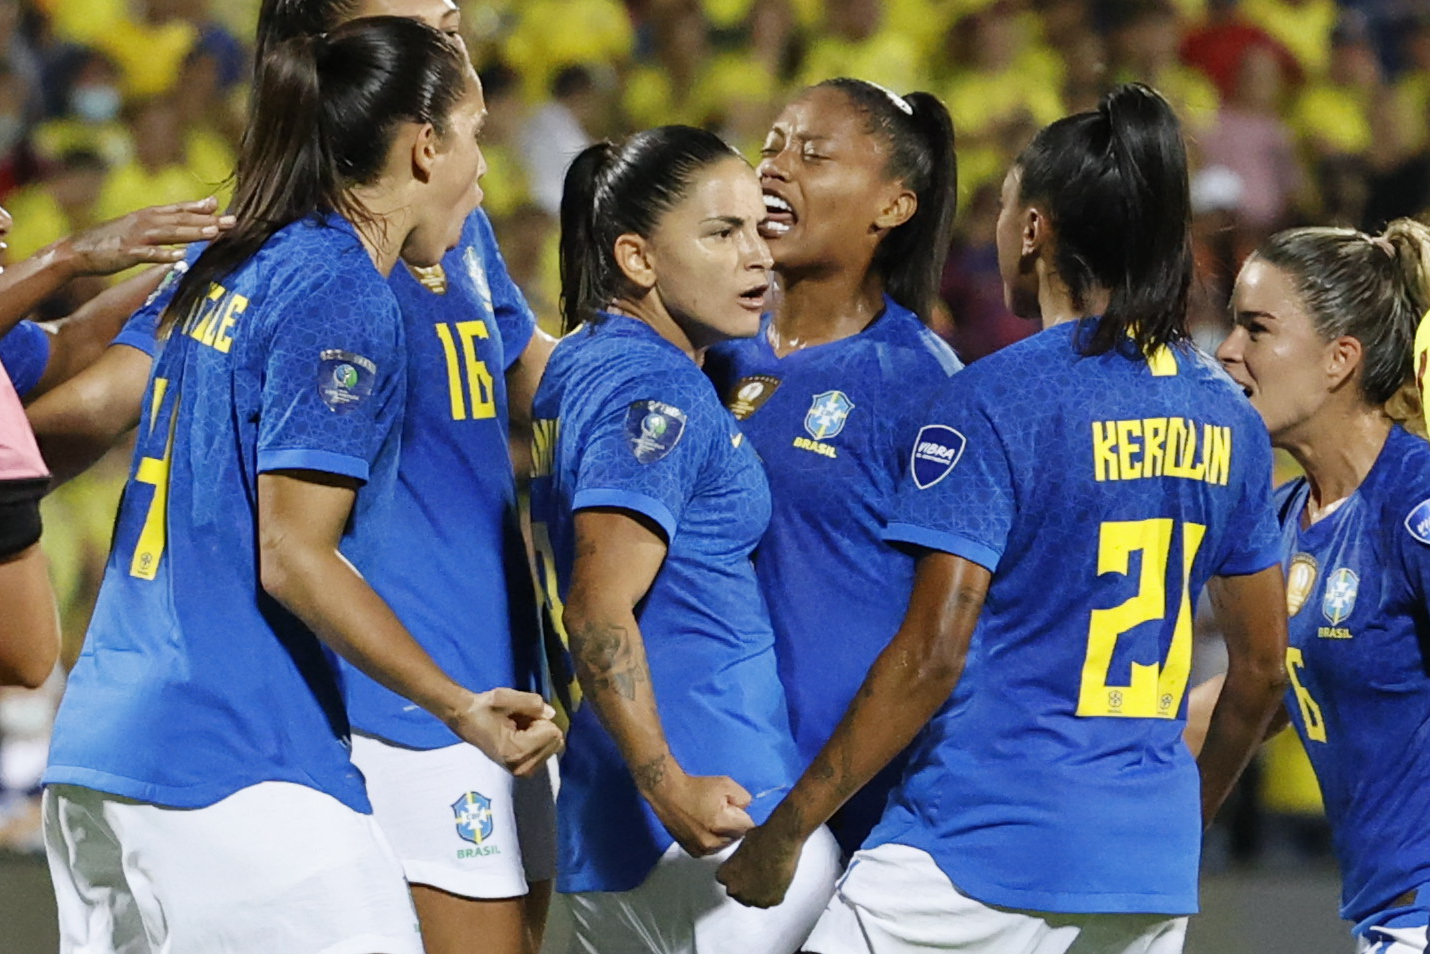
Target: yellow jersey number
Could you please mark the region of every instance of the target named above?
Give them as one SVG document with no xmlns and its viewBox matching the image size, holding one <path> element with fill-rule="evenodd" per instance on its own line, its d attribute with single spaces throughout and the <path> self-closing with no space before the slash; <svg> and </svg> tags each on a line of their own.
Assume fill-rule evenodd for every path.
<svg viewBox="0 0 1430 954">
<path fill-rule="evenodd" d="M 1286 654 L 1286 669 L 1294 691 L 1305 728 L 1306 736 L 1309 740 L 1325 743 L 1327 739 L 1325 724 L 1320 708 L 1302 682 L 1299 670 L 1304 670 L 1305 666 L 1304 656 L 1301 649 L 1296 647 L 1288 647 Z"/>
<path fill-rule="evenodd" d="M 1190 678 L 1193 635 L 1189 580 L 1192 566 L 1206 532 L 1204 524 L 1181 523 L 1182 547 L 1181 581 L 1172 641 L 1165 661 L 1159 664 L 1132 663 L 1129 685 L 1108 685 L 1109 673 L 1119 637 L 1141 624 L 1164 619 L 1167 612 L 1167 570 L 1177 522 L 1169 518 L 1134 521 L 1108 521 L 1100 525 L 1097 573 L 1129 575 L 1133 552 L 1141 553 L 1138 591 L 1118 607 L 1092 610 L 1076 715 L 1085 717 L 1176 718 Z"/>
<path fill-rule="evenodd" d="M 486 324 L 479 319 L 458 322 L 436 324 L 435 330 L 443 349 L 447 365 L 450 407 L 453 421 L 492 419 L 496 413 L 492 377 L 484 361 L 478 360 L 475 343 L 476 338 L 486 339 L 490 336 Z M 470 394 L 470 408 L 467 398 Z"/>
<path fill-rule="evenodd" d="M 145 457 L 140 459 L 134 478 L 136 482 L 150 484 L 154 489 L 131 562 L 130 575 L 145 580 L 155 579 L 167 540 L 167 501 L 176 423 L 178 418 L 178 397 L 176 393 L 170 410 L 167 436 L 162 454 L 159 458 Z M 169 379 L 156 378 L 154 382 L 148 426 L 148 432 L 152 434 L 169 385 Z"/>
</svg>

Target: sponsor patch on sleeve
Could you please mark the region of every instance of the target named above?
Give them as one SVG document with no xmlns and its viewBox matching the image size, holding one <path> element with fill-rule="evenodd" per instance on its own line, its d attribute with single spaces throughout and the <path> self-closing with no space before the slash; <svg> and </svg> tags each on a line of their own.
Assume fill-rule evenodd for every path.
<svg viewBox="0 0 1430 954">
<path fill-rule="evenodd" d="M 1426 499 L 1413 508 L 1407 516 L 1405 522 L 1406 528 L 1413 537 L 1423 544 L 1430 545 L 1430 499 Z"/>
<path fill-rule="evenodd" d="M 679 408 L 655 400 L 639 400 L 628 406 L 625 424 L 626 435 L 634 456 L 642 464 L 654 463 L 668 455 L 678 444 L 685 430 L 687 419 L 685 413 Z"/>
<path fill-rule="evenodd" d="M 317 385 L 322 400 L 334 413 L 345 413 L 372 394 L 378 368 L 372 361 L 360 355 L 342 350 L 329 349 L 321 352 L 318 368 Z"/>
<path fill-rule="evenodd" d="M 920 430 L 914 443 L 911 459 L 911 474 L 918 489 L 925 490 L 935 485 L 947 476 L 958 462 L 966 445 L 966 439 L 959 431 L 944 425 L 926 425 Z"/>
</svg>

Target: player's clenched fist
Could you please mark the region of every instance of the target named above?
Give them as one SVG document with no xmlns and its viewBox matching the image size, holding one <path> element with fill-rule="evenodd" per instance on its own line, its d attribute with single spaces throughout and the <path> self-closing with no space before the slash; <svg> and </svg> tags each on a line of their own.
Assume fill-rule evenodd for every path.
<svg viewBox="0 0 1430 954">
<path fill-rule="evenodd" d="M 661 771 L 658 777 L 637 781 L 667 831 L 692 857 L 701 857 L 718 852 L 740 837 L 755 824 L 745 810 L 752 798 L 740 784 L 725 776 L 690 776 L 672 764 L 669 772 Z"/>
<path fill-rule="evenodd" d="M 551 756 L 560 751 L 564 743 L 564 735 L 553 721 L 555 712 L 539 695 L 507 688 L 498 688 L 473 695 L 469 705 L 448 723 L 455 733 L 518 776 L 530 775 Z"/>
</svg>

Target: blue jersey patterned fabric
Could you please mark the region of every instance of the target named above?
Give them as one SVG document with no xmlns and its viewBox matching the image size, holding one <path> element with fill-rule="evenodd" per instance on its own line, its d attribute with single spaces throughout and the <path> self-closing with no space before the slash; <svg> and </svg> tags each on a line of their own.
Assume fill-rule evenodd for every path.
<svg viewBox="0 0 1430 954">
<path fill-rule="evenodd" d="M 897 630 L 907 607 L 914 566 L 913 555 L 882 538 L 897 487 L 908 468 L 913 439 L 936 392 L 961 365 L 951 350 L 908 310 L 886 297 L 882 312 L 862 333 L 776 358 L 768 337 L 768 319 L 757 337 L 726 342 L 707 354 L 706 370 L 765 464 L 772 495 L 772 521 L 755 554 L 756 573 L 772 619 L 781 678 L 789 702 L 791 725 L 803 765 L 808 765 L 827 741 L 881 650 Z M 882 813 L 888 790 L 902 772 L 900 759 L 845 805 L 830 826 L 847 853 L 857 848 Z"/>
<path fill-rule="evenodd" d="M 958 555 L 992 571 L 991 583 L 957 689 L 913 744 L 909 769 L 867 845 L 898 843 L 926 850 L 961 891 L 987 904 L 1052 912 L 1186 914 L 1196 910 L 1201 827 L 1198 771 L 1182 739 L 1192 643 L 1192 607 L 1209 576 L 1249 574 L 1277 564 L 1280 552 L 1270 499 L 1271 453 L 1264 425 L 1238 389 L 1211 359 L 1187 345 L 1142 358 L 1128 345 L 1099 356 L 1083 356 L 1078 345 L 1094 319 L 1057 325 L 984 359 L 952 378 L 918 434 L 887 535 L 890 540 Z"/>
<path fill-rule="evenodd" d="M 506 369 L 519 357 L 535 330 L 535 318 L 507 272 L 486 215 L 478 210 L 467 220 L 460 245 L 446 255 L 439 268 L 413 272 L 400 263 L 390 277 L 406 326 L 408 386 L 396 494 L 383 522 L 357 528 L 358 536 L 371 540 L 377 559 L 364 569 L 368 579 L 418 641 L 453 680 L 477 692 L 502 686 L 539 689 L 540 645 L 535 596 L 516 511 L 516 489 L 508 446 Z M 456 744 L 460 740 L 438 719 L 344 662 L 343 685 L 353 728 L 414 749 Z"/>
<path fill-rule="evenodd" d="M 673 755 L 685 771 L 695 775 L 729 775 L 756 797 L 749 810 L 757 822 L 765 819 L 795 776 L 797 760 L 776 665 L 773 636 L 749 557 L 769 521 L 769 491 L 757 457 L 709 382 L 690 358 L 641 321 L 606 315 L 599 322 L 564 339 L 556 348 L 535 399 L 537 444 L 531 508 L 538 540 L 549 540 L 559 587 L 555 605 L 566 595 L 572 573 L 575 511 L 595 507 L 623 509 L 655 523 L 669 544 L 666 559 L 637 611 L 659 713 Z M 558 891 L 628 891 L 641 883 L 673 840 L 639 794 L 614 742 L 588 704 L 573 715 L 560 787 Z"/>
<path fill-rule="evenodd" d="M 0 339 L 0 364 L 4 365 L 18 395 L 23 399 L 34 389 L 43 375 L 50 357 L 51 345 L 49 333 L 35 322 L 23 320 Z"/>
<path fill-rule="evenodd" d="M 1285 704 L 1316 770 L 1343 878 L 1341 916 L 1353 921 L 1370 918 L 1403 893 L 1430 882 L 1430 686 L 1426 655 L 1430 648 L 1430 445 L 1396 426 L 1360 487 L 1335 512 L 1306 528 L 1301 526 L 1310 485 L 1302 477 L 1279 488 L 1276 497 L 1288 583 L 1289 638 L 1288 671 L 1293 680 Z"/>
<path fill-rule="evenodd" d="M 181 808 L 203 807 L 262 780 L 287 781 L 314 787 L 358 811 L 370 810 L 361 777 L 349 760 L 348 727 L 333 657 L 313 633 L 259 589 L 256 482 L 265 471 L 314 470 L 362 481 L 352 518 L 357 526 L 376 519 L 394 490 L 405 375 L 402 323 L 394 296 L 348 222 L 335 215 L 301 220 L 278 231 L 253 258 L 215 285 L 197 309 L 175 326 L 159 350 L 147 392 L 137 445 L 97 606 L 57 716 L 46 782 L 78 785 L 138 800 Z M 372 556 L 350 535 L 341 547 L 360 569 Z"/>
</svg>

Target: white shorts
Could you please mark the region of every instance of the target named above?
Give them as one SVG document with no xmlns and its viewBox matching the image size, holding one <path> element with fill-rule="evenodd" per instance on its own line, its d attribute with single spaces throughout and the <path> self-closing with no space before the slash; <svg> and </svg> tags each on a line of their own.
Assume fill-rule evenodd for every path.
<svg viewBox="0 0 1430 954">
<path fill-rule="evenodd" d="M 1188 919 L 1144 914 L 1055 914 L 990 907 L 960 893 L 926 852 L 903 845 L 888 844 L 856 852 L 846 873 L 803 949 L 813 954 L 923 954 L 940 949 L 965 954 L 1181 954 Z"/>
<path fill-rule="evenodd" d="M 62 954 L 253 954 L 257 952 L 320 954 L 422 954 L 422 945 L 413 906 L 399 865 L 373 819 L 312 788 L 287 782 L 262 782 L 199 810 L 169 808 L 68 785 L 49 786 L 44 795 L 44 835 L 58 906 Z"/>
<path fill-rule="evenodd" d="M 555 760 L 529 778 L 518 779 L 473 746 L 462 743 L 431 750 L 410 749 L 369 736 L 353 734 L 352 759 L 364 775 L 376 819 L 400 860 L 409 882 L 438 888 L 463 897 L 486 899 L 514 898 L 527 894 L 528 884 L 552 879 L 555 869 L 555 812 L 551 773 Z"/>
<path fill-rule="evenodd" d="M 543 954 L 789 954 L 799 949 L 829 898 L 840 869 L 840 850 L 832 834 L 823 826 L 805 844 L 793 882 L 782 905 L 766 910 L 745 907 L 730 899 L 715 877 L 716 868 L 736 850 L 733 845 L 713 856 L 697 859 L 672 844 L 644 882 L 632 891 L 557 894 L 553 907 L 553 920 Z"/>
<path fill-rule="evenodd" d="M 1362 936 L 1357 936 L 1357 954 L 1424 954 L 1427 950 L 1427 927 L 1407 927 L 1405 928 L 1371 928 Z"/>
</svg>

